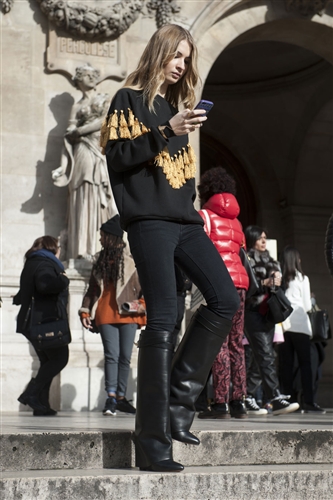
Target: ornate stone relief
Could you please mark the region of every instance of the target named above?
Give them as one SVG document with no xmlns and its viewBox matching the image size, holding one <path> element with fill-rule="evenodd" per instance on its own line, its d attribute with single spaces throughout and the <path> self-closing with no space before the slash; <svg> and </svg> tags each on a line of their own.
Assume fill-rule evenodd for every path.
<svg viewBox="0 0 333 500">
<path fill-rule="evenodd" d="M 330 0 L 285 0 L 286 8 L 287 11 L 295 11 L 305 16 L 313 15 L 317 14 L 321 15 L 325 9 L 329 1 Z"/>
<path fill-rule="evenodd" d="M 106 5 L 103 1 L 103 8 L 92 6 L 82 3 L 71 2 L 63 0 L 38 0 L 41 10 L 48 18 L 50 22 L 58 28 L 67 33 L 81 39 L 106 38 L 117 38 L 129 28 L 138 17 L 144 5 L 143 0 L 123 0 L 119 3 Z"/>
<path fill-rule="evenodd" d="M 171 23 L 176 21 L 177 14 L 180 12 L 181 8 L 175 0 L 150 0 L 147 4 L 148 15 L 152 15 L 155 10 L 156 14 L 156 24 L 158 28 L 166 24 Z"/>
<path fill-rule="evenodd" d="M 5 14 L 9 12 L 10 12 L 11 9 L 13 5 L 14 1 L 15 0 L 1 0 L 0 3 L 2 12 Z"/>
<path fill-rule="evenodd" d="M 37 0 L 40 5 L 41 10 L 55 27 L 75 37 L 82 39 L 113 38 L 117 38 L 129 28 L 136 20 L 144 9 L 149 17 L 155 16 L 157 27 L 160 27 L 168 23 L 176 21 L 176 16 L 181 9 L 176 0 L 123 0 L 115 4 L 106 5 L 103 1 L 103 8 L 96 6 L 90 6 L 82 2 L 71 2 L 67 0 Z M 0 0 L 2 11 L 6 14 L 11 10 L 14 0 Z"/>
</svg>

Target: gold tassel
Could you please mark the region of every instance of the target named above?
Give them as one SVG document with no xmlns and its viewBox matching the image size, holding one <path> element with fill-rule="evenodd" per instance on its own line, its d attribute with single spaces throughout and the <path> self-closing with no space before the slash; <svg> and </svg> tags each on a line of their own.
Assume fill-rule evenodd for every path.
<svg viewBox="0 0 333 500">
<path fill-rule="evenodd" d="M 134 116 L 132 111 L 129 107 L 128 110 L 128 127 L 133 127 L 134 123 Z"/>
<path fill-rule="evenodd" d="M 132 131 L 131 138 L 134 139 L 142 135 L 141 132 L 140 126 L 139 122 L 137 118 L 135 118 L 134 121 L 134 123 L 132 127 Z"/>
<path fill-rule="evenodd" d="M 150 129 L 145 126 L 142 122 L 140 122 L 141 128 L 141 130 L 142 134 L 146 134 L 146 133 L 150 132 Z"/>
<path fill-rule="evenodd" d="M 189 163 L 194 163 L 195 165 L 196 161 L 196 156 L 194 150 L 190 144 L 188 144 L 188 151 Z"/>
<path fill-rule="evenodd" d="M 109 121 L 109 126 L 117 129 L 118 127 L 118 113 L 116 109 L 110 118 Z"/>
<path fill-rule="evenodd" d="M 118 113 L 116 109 L 111 116 L 109 118 L 108 125 L 109 131 L 108 136 L 108 140 L 117 140 L 118 138 L 117 130 L 118 128 Z"/>
<path fill-rule="evenodd" d="M 131 137 L 130 131 L 129 131 L 128 127 L 124 114 L 123 110 L 120 111 L 119 128 L 119 132 L 120 138 L 125 139 L 130 139 Z"/>
<path fill-rule="evenodd" d="M 107 143 L 108 137 L 108 130 L 107 126 L 108 122 L 108 117 L 105 117 L 105 118 L 102 124 L 100 134 L 100 147 L 102 147 L 104 149 Z"/>
<path fill-rule="evenodd" d="M 183 152 L 183 157 L 184 165 L 188 165 L 189 164 L 189 160 L 187 152 L 185 147 L 182 148 Z"/>
</svg>

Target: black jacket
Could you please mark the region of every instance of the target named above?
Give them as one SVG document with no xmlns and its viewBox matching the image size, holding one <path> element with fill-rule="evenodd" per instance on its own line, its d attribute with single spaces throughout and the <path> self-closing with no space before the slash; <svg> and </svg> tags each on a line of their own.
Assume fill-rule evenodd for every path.
<svg viewBox="0 0 333 500">
<path fill-rule="evenodd" d="M 105 146 L 105 150 L 112 189 L 120 216 L 121 225 L 125 229 L 133 221 L 148 219 L 168 220 L 185 224 L 194 223 L 203 225 L 203 221 L 193 205 L 196 196 L 195 187 L 195 158 L 193 150 L 188 143 L 188 136 L 172 136 L 167 139 L 160 133 L 158 126 L 166 124 L 178 112 L 163 97 L 157 95 L 154 102 L 156 114 L 152 113 L 144 102 L 141 92 L 127 88 L 123 88 L 117 92 L 111 104 L 109 112 L 101 131 L 101 144 Z"/>
<path fill-rule="evenodd" d="M 35 324 L 48 319 L 61 318 L 67 318 L 68 289 L 69 279 L 64 274 L 60 266 L 50 258 L 35 255 L 27 259 L 20 277 L 20 290 L 14 298 L 13 303 L 21 306 L 17 319 L 17 332 L 22 333 L 29 338 L 29 332 L 31 321 L 30 308 L 33 296 L 34 300 L 32 323 Z"/>
<path fill-rule="evenodd" d="M 325 243 L 325 254 L 327 266 L 330 271 L 330 272 L 333 277 L 333 213 L 329 221 L 326 232 Z"/>
</svg>

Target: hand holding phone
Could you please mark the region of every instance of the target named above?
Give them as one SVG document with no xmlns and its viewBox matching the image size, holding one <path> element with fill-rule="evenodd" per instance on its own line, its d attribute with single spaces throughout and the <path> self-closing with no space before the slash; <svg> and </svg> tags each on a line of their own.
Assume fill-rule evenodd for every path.
<svg viewBox="0 0 333 500">
<path fill-rule="evenodd" d="M 210 110 L 211 110 L 214 105 L 214 103 L 210 101 L 204 100 L 200 100 L 198 104 L 196 105 L 194 109 L 199 109 L 205 111 L 204 115 L 207 115 Z"/>
</svg>

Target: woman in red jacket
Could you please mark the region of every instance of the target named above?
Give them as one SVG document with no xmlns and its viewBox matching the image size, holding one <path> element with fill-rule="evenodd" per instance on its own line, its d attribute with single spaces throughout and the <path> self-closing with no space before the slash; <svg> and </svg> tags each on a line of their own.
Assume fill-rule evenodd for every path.
<svg viewBox="0 0 333 500">
<path fill-rule="evenodd" d="M 247 418 L 247 413 L 244 402 L 244 398 L 246 394 L 246 374 L 244 348 L 242 342 L 244 330 L 244 308 L 246 292 L 249 286 L 249 278 L 239 256 L 240 248 L 245 245 L 245 238 L 241 224 L 237 218 L 241 210 L 235 197 L 236 191 L 236 182 L 221 166 L 208 170 L 201 178 L 201 182 L 198 189 L 203 209 L 199 211 L 205 222 L 205 230 L 220 254 L 228 270 L 240 297 L 240 306 L 233 318 L 231 330 L 215 360 L 212 368 L 214 391 L 215 395 L 213 404 L 210 410 L 199 412 L 199 418 L 230 418 L 230 416 L 237 418 Z M 229 394 L 231 380 L 232 384 L 231 398 Z"/>
</svg>

